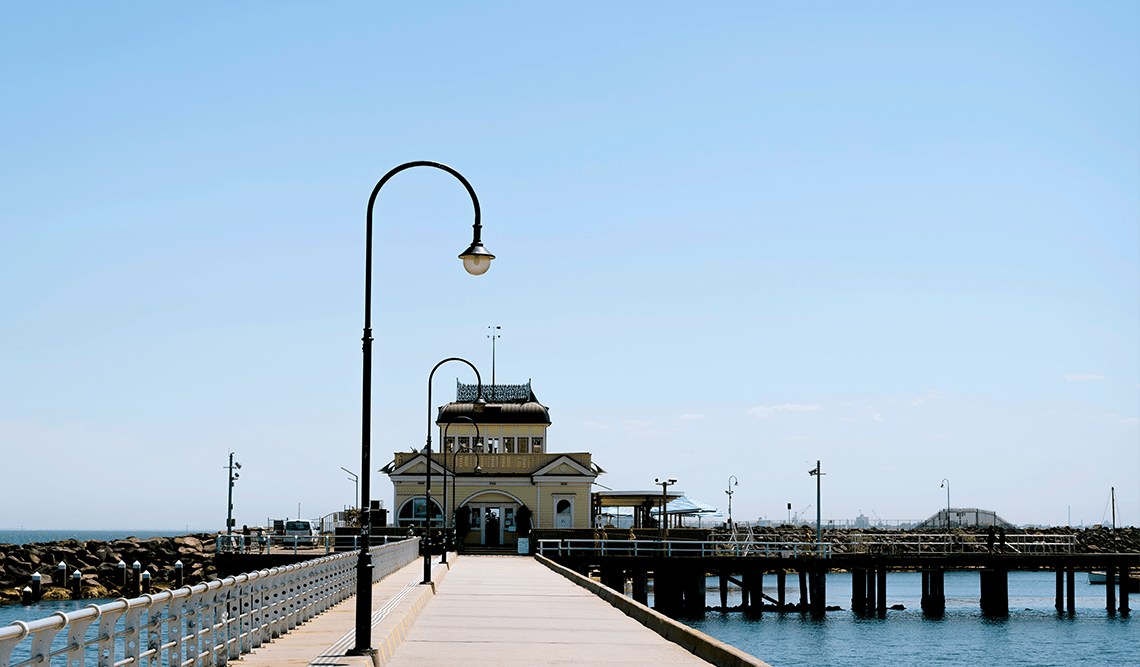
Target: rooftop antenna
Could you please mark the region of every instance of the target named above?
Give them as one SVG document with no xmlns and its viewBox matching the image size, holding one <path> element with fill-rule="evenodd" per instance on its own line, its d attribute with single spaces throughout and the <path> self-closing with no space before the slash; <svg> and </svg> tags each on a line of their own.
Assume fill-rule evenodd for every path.
<svg viewBox="0 0 1140 667">
<path fill-rule="evenodd" d="M 492 361 L 492 375 L 491 396 L 491 400 L 495 401 L 495 368 L 496 346 L 496 340 L 502 336 L 497 332 L 501 330 L 501 326 L 489 325 L 488 328 L 491 332 L 488 336 L 492 341 L 493 354 Z"/>
</svg>

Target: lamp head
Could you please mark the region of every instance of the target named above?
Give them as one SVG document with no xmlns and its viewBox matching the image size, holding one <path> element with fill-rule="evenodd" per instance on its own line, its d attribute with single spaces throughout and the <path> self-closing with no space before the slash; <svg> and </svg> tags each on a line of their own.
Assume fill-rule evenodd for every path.
<svg viewBox="0 0 1140 667">
<path fill-rule="evenodd" d="M 487 251 L 479 241 L 474 241 L 468 249 L 458 256 L 463 260 L 464 267 L 467 272 L 473 275 L 481 275 L 489 269 L 490 262 L 495 256 Z"/>
<path fill-rule="evenodd" d="M 473 402 L 473 408 L 475 412 L 479 413 L 483 412 L 487 405 L 487 401 L 480 397 Z"/>
<path fill-rule="evenodd" d="M 480 474 L 484 471 L 483 470 L 480 465 L 477 464 L 474 469 L 473 472 L 476 474 Z"/>
</svg>

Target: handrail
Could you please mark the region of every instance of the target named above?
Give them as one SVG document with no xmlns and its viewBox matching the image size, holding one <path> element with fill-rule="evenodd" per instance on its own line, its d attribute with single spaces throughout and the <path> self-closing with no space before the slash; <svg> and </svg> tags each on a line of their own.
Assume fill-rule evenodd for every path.
<svg viewBox="0 0 1140 667">
<path fill-rule="evenodd" d="M 354 551 L 225 578 L 130 599 L 121 598 L 103 605 L 92 604 L 75 612 L 57 612 L 48 617 L 28 622 L 18 621 L 0 629 L 0 667 L 24 667 L 51 664 L 55 656 L 66 656 L 66 665 L 80 667 L 99 665 L 158 665 L 160 657 L 165 665 L 192 667 L 223 664 L 279 636 L 355 593 L 358 553 Z M 419 538 L 411 538 L 369 549 L 374 564 L 372 578 L 374 583 L 418 558 Z M 12 663 L 13 651 L 30 637 L 25 659 Z M 56 636 L 67 628 L 66 642 L 55 642 Z M 99 625 L 94 633 L 88 631 L 97 620 Z"/>
<path fill-rule="evenodd" d="M 298 555 L 312 554 L 315 556 L 320 553 L 326 555 L 349 550 L 359 551 L 361 535 L 273 535 L 220 534 L 216 536 L 217 553 L 247 553 L 254 554 L 287 553 Z M 373 535 L 370 543 L 380 542 L 385 544 L 407 539 L 407 536 L 395 536 Z"/>
<path fill-rule="evenodd" d="M 801 542 L 737 543 L 717 541 L 697 541 L 681 540 L 664 542 L 656 540 L 546 539 L 538 541 L 538 553 L 548 557 L 586 555 L 617 556 L 621 555 L 638 556 L 692 557 L 737 556 L 830 557 L 832 546 L 828 543 Z"/>
</svg>

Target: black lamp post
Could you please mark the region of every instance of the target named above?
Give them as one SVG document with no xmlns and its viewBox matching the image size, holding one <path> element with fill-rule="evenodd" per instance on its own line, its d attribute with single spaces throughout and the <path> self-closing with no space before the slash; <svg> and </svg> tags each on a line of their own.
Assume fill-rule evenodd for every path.
<svg viewBox="0 0 1140 667">
<path fill-rule="evenodd" d="M 395 167 L 382 177 L 371 193 L 366 211 L 365 321 L 362 339 L 363 343 L 361 507 L 363 514 L 361 523 L 362 537 L 357 570 L 357 590 L 355 628 L 355 648 L 348 650 L 348 655 L 372 655 L 377 652 L 371 645 L 371 618 L 372 610 L 371 559 L 368 553 L 371 529 L 370 494 L 370 454 L 371 378 L 372 356 L 371 299 L 373 208 L 378 192 L 390 178 L 400 172 L 413 167 L 433 167 L 450 173 L 462 183 L 471 197 L 474 208 L 473 240 L 470 246 L 460 256 L 467 271 L 475 276 L 485 273 L 494 257 L 481 244 L 480 206 L 473 188 L 463 176 L 453 169 L 440 163 L 428 161 L 413 161 Z"/>
<path fill-rule="evenodd" d="M 945 477 L 942 481 L 942 487 L 946 488 L 947 492 L 947 509 L 946 520 L 945 524 L 948 529 L 950 526 L 950 507 L 951 509 L 950 500 L 950 483 Z"/>
<path fill-rule="evenodd" d="M 456 486 L 456 461 L 458 453 L 465 452 L 476 453 L 476 465 L 474 471 L 477 474 L 481 472 L 479 453 L 464 446 L 462 450 L 457 447 L 453 453 L 453 463 L 451 471 L 452 481 L 452 504 L 457 503 Z M 456 506 L 449 515 L 448 510 L 446 476 L 444 482 L 444 499 L 443 504 L 445 515 L 445 526 L 449 520 L 451 534 L 454 535 L 454 517 Z M 455 421 L 464 421 L 469 422 L 475 427 L 476 441 L 480 440 L 480 430 L 478 424 L 470 417 L 462 415 L 457 417 Z M 443 440 L 441 444 L 441 453 L 445 455 L 444 448 L 448 431 L 453 422 L 448 422 L 444 428 Z M 445 546 L 442 562 L 446 564 L 447 552 Z"/>
<path fill-rule="evenodd" d="M 733 486 L 738 485 L 738 481 L 735 475 L 731 475 L 728 481 L 728 489 L 725 491 L 728 496 L 728 523 L 730 530 L 732 527 L 732 514 L 731 503 L 733 492 Z"/>
<path fill-rule="evenodd" d="M 424 542 L 424 575 L 423 584 L 431 584 L 431 576 L 430 552 L 431 544 L 431 472 L 432 460 L 431 456 L 432 444 L 431 440 L 432 418 L 432 379 L 436 370 L 445 363 L 452 361 L 457 361 L 465 363 L 476 373 L 478 386 L 476 399 L 473 404 L 475 412 L 481 412 L 486 405 L 486 401 L 482 397 L 482 390 L 481 377 L 476 367 L 470 362 L 462 358 L 452 357 L 441 361 L 435 365 L 429 375 L 428 386 L 428 420 L 426 445 L 424 451 L 426 457 L 425 484 L 425 508 L 426 522 Z M 444 514 L 442 518 L 446 521 L 446 478 L 444 478 Z M 446 560 L 446 548 L 443 555 Z"/>
<path fill-rule="evenodd" d="M 666 504 L 667 506 L 667 487 L 676 484 L 677 480 L 673 478 L 663 481 L 655 477 L 655 483 L 662 486 L 661 522 L 662 536 L 662 543 L 667 542 L 668 532 Z M 663 543 L 663 550 L 668 548 Z"/>
</svg>

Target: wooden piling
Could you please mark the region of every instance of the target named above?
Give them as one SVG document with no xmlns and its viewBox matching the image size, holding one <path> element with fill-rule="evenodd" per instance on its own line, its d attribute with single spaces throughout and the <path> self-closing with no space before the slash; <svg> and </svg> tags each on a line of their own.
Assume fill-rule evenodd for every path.
<svg viewBox="0 0 1140 667">
<path fill-rule="evenodd" d="M 1075 573 L 1074 568 L 1070 567 L 1066 569 L 1067 607 L 1067 612 L 1071 614 L 1075 612 Z"/>
<path fill-rule="evenodd" d="M 1106 580 L 1105 584 L 1106 600 L 1106 610 L 1111 613 L 1115 613 L 1116 603 L 1115 597 L 1116 589 L 1116 567 L 1111 565 L 1106 568 Z"/>
<path fill-rule="evenodd" d="M 727 609 L 728 605 L 728 593 L 729 575 L 722 571 L 719 576 L 720 605 L 722 609 Z"/>
<path fill-rule="evenodd" d="M 887 610 L 886 585 L 887 572 L 886 567 L 879 567 L 877 574 L 878 578 L 877 597 L 877 610 L 880 612 L 884 612 Z"/>
<path fill-rule="evenodd" d="M 874 569 L 869 569 L 864 572 L 866 580 L 866 589 L 864 609 L 868 613 L 873 612 L 875 608 L 876 590 L 876 578 Z"/>
<path fill-rule="evenodd" d="M 1130 569 L 1127 565 L 1121 567 L 1119 574 L 1120 582 L 1120 599 L 1119 610 L 1122 614 L 1126 614 L 1130 611 L 1129 606 Z"/>
<path fill-rule="evenodd" d="M 1007 570 L 1000 568 L 986 568 L 980 571 L 981 597 L 980 603 L 983 613 L 998 615 L 1008 615 L 1008 583 Z"/>
<path fill-rule="evenodd" d="M 632 595 L 634 600 L 642 604 L 648 604 L 648 575 L 646 570 L 635 570 L 632 574 Z"/>
<path fill-rule="evenodd" d="M 866 586 L 867 580 L 866 571 L 862 569 L 853 569 L 851 573 L 852 594 L 851 595 L 851 608 L 853 612 L 860 613 L 865 612 L 866 598 Z"/>
<path fill-rule="evenodd" d="M 785 570 L 777 570 L 777 586 L 778 590 L 777 594 L 778 606 L 781 612 L 784 610 L 786 603 L 786 574 Z"/>
<path fill-rule="evenodd" d="M 764 603 L 763 594 L 763 571 L 757 568 L 753 568 L 746 571 L 742 576 L 743 588 L 748 594 L 749 602 L 748 609 L 751 613 L 758 614 L 762 614 L 762 607 Z"/>
<path fill-rule="evenodd" d="M 1058 613 L 1063 612 L 1064 608 L 1064 568 L 1058 567 L 1055 574 L 1055 608 Z"/>
<path fill-rule="evenodd" d="M 800 606 L 801 611 L 806 611 L 808 604 L 808 596 L 807 573 L 805 569 L 798 570 Z"/>
</svg>

